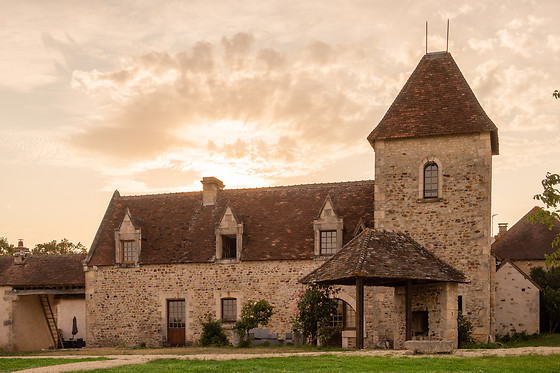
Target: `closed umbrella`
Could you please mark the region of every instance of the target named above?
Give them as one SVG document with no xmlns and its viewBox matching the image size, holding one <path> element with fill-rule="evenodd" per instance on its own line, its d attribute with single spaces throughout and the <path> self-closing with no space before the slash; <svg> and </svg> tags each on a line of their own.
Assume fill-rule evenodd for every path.
<svg viewBox="0 0 560 373">
<path fill-rule="evenodd" d="M 78 333 L 77 320 L 75 316 L 73 318 L 73 322 L 72 333 L 74 339 L 74 336 Z"/>
</svg>

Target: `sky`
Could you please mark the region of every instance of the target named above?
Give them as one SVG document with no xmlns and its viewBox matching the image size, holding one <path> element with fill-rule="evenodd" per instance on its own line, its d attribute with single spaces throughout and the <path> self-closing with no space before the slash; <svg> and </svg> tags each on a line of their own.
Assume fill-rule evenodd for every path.
<svg viewBox="0 0 560 373">
<path fill-rule="evenodd" d="M 0 236 L 15 244 L 20 237 L 28 247 L 63 237 L 89 247 L 115 188 L 123 195 L 200 191 L 202 176 L 216 176 L 229 188 L 254 187 L 372 179 L 374 152 L 365 138 L 378 123 L 426 51 L 425 30 L 428 21 L 428 52 L 446 50 L 446 23 L 450 19 L 449 50 L 484 109 L 499 129 L 500 154 L 493 157 L 493 229 L 496 234 L 498 222 L 513 224 L 539 202 L 532 199 L 542 189 L 540 182 L 548 172 L 560 172 L 560 100 L 553 99 L 552 92 L 560 87 L 560 2 L 556 0 L 524 1 L 371 1 L 258 0 L 236 1 L 53 1 L 0 0 Z"/>
</svg>

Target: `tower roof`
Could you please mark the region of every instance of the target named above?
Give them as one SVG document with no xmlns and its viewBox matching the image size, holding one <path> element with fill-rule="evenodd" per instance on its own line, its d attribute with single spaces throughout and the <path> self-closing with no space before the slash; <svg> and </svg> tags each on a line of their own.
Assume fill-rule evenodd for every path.
<svg viewBox="0 0 560 373">
<path fill-rule="evenodd" d="M 418 65 L 381 121 L 367 138 L 374 147 L 374 140 L 385 139 L 419 137 L 487 132 L 491 133 L 492 154 L 499 154 L 497 128 L 484 111 L 451 55 L 448 51 L 425 54 Z"/>
</svg>

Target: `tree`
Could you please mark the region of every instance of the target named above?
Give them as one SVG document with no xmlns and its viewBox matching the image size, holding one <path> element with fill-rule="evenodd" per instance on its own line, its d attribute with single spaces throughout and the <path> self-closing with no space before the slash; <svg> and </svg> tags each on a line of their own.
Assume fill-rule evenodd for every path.
<svg viewBox="0 0 560 373">
<path fill-rule="evenodd" d="M 550 333 L 554 332 L 558 327 L 560 323 L 560 267 L 551 267 L 546 270 L 541 267 L 533 267 L 530 272 L 531 278 L 542 288 L 541 296 L 542 304 L 544 313 L 541 316 L 543 320 L 548 321 Z"/>
<path fill-rule="evenodd" d="M 314 345 L 317 345 L 317 340 L 319 335 L 324 333 L 326 329 L 330 326 L 333 316 L 336 312 L 337 302 L 334 298 L 335 291 L 332 286 L 328 286 L 317 284 L 311 284 L 306 287 L 304 291 L 300 292 L 297 299 L 297 308 L 295 312 L 295 316 L 292 322 L 294 331 L 301 334 L 304 342 L 310 342 Z"/>
<path fill-rule="evenodd" d="M 544 224 L 551 230 L 560 219 L 560 174 L 553 174 L 548 172 L 544 180 L 542 181 L 543 189 L 542 193 L 534 196 L 534 198 L 544 203 L 547 209 L 541 209 L 535 214 L 529 217 L 530 222 L 538 222 Z M 546 263 L 547 266 L 556 266 L 560 265 L 560 247 L 559 249 L 550 255 L 545 255 Z M 552 247 L 560 246 L 560 235 L 559 233 L 552 242 Z"/>
<path fill-rule="evenodd" d="M 9 244 L 7 239 L 3 237 L 0 237 L 0 255 L 13 255 L 14 251 L 15 251 L 15 247 L 13 244 Z"/>
<path fill-rule="evenodd" d="M 64 237 L 59 243 L 55 240 L 48 242 L 36 245 L 30 252 L 35 255 L 56 254 L 85 254 L 87 251 L 85 247 L 79 242 L 75 244 L 69 241 Z"/>
<path fill-rule="evenodd" d="M 264 326 L 268 325 L 270 319 L 274 312 L 274 307 L 267 301 L 263 299 L 257 301 L 249 299 L 243 306 L 240 318 L 234 325 L 233 329 L 240 338 L 239 347 L 250 347 L 250 342 L 248 339 L 249 330 L 256 328 L 260 325 Z"/>
</svg>

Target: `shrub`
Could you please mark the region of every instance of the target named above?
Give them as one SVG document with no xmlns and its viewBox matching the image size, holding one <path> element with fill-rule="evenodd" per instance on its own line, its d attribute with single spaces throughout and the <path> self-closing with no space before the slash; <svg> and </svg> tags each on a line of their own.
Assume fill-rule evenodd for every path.
<svg viewBox="0 0 560 373">
<path fill-rule="evenodd" d="M 203 327 L 203 332 L 199 341 L 200 346 L 224 346 L 229 344 L 226 334 L 225 334 L 220 321 L 218 320 L 214 320 L 211 315 L 207 315 L 207 321 L 202 323 Z"/>
<path fill-rule="evenodd" d="M 233 329 L 239 337 L 240 341 L 237 347 L 250 347 L 251 343 L 248 340 L 248 333 L 250 329 L 256 328 L 260 325 L 264 326 L 268 324 L 270 319 L 274 312 L 274 307 L 267 301 L 263 299 L 257 301 L 249 299 L 244 305 L 239 320 L 234 324 Z"/>
<path fill-rule="evenodd" d="M 296 334 L 300 334 L 304 343 L 310 342 L 311 344 L 317 345 L 318 336 L 321 336 L 321 343 L 330 334 L 323 330 L 329 327 L 331 323 L 333 315 L 336 311 L 337 303 L 333 296 L 335 293 L 332 286 L 328 286 L 317 284 L 311 284 L 306 287 L 304 291 L 300 292 L 296 301 L 297 305 L 292 323 L 293 330 Z"/>
<path fill-rule="evenodd" d="M 458 339 L 459 347 L 462 347 L 466 345 L 474 343 L 474 340 L 472 336 L 472 332 L 473 328 L 472 323 L 463 316 L 462 312 L 458 312 L 457 322 L 458 328 Z"/>
</svg>

